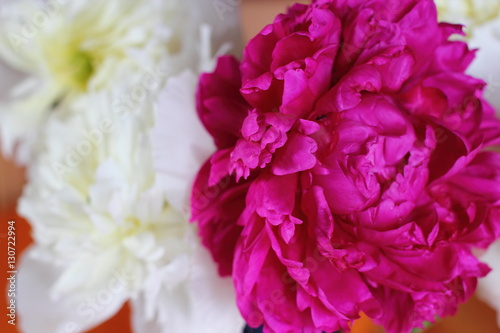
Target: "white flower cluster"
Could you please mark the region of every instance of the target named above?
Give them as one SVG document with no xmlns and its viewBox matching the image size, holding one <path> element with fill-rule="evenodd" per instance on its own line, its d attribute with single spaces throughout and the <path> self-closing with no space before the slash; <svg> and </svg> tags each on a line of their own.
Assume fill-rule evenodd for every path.
<svg viewBox="0 0 500 333">
<path fill-rule="evenodd" d="M 2 2 L 0 24 L 0 59 L 18 73 L 14 76 L 19 83 L 0 102 L 0 132 L 3 152 L 28 165 L 29 180 L 19 204 L 19 211 L 32 224 L 34 244 L 23 256 L 18 278 L 20 325 L 24 332 L 48 333 L 83 332 L 113 316 L 126 302 L 131 302 L 133 329 L 138 332 L 232 333 L 242 329 L 244 323 L 237 310 L 231 281 L 218 276 L 216 267 L 198 239 L 196 227 L 188 223 L 189 213 L 186 202 L 197 170 L 214 149 L 211 139 L 197 119 L 194 99 L 199 72 L 212 69 L 215 54 L 229 51 L 238 52 L 239 33 L 237 8 L 222 18 L 209 0 L 23 0 Z"/>
</svg>

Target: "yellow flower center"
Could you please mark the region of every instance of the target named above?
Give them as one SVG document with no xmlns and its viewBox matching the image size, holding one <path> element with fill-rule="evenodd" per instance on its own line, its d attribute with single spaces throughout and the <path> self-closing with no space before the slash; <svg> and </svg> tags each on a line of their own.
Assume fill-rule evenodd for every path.
<svg viewBox="0 0 500 333">
<path fill-rule="evenodd" d="M 86 90 L 87 84 L 94 71 L 93 59 L 92 59 L 91 55 L 84 51 L 77 51 L 73 56 L 68 62 L 68 66 L 67 79 L 72 86 L 80 90 Z"/>
<path fill-rule="evenodd" d="M 75 41 L 60 41 L 47 43 L 48 47 L 45 50 L 45 55 L 48 60 L 48 68 L 59 85 L 65 88 L 65 90 L 76 90 L 81 92 L 87 90 L 89 80 L 95 72 L 98 61 L 97 57 L 89 51 L 82 50 L 79 43 Z"/>
</svg>

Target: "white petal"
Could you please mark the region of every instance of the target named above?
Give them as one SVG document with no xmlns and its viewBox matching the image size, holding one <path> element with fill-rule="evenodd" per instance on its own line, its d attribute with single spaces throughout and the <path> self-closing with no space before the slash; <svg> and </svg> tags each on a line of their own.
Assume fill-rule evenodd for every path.
<svg viewBox="0 0 500 333">
<path fill-rule="evenodd" d="M 196 174 L 201 166 L 215 150 L 213 140 L 204 128 L 197 115 L 195 104 L 195 94 L 197 83 L 197 78 L 192 72 L 187 71 L 178 76 L 170 78 L 160 96 L 156 109 L 156 117 L 155 126 L 152 132 L 152 140 L 155 168 L 159 173 L 159 179 L 165 191 L 169 203 L 178 210 L 186 212 L 188 205 L 191 187 Z"/>
<path fill-rule="evenodd" d="M 21 82 L 24 77 L 20 72 L 17 72 L 12 69 L 8 67 L 0 60 L 0 101 L 2 101 L 9 97 L 11 89 Z"/>
<path fill-rule="evenodd" d="M 240 1 L 217 1 L 195 0 L 184 0 L 187 6 L 192 9 L 192 14 L 195 21 L 204 23 L 213 29 L 212 34 L 213 51 L 216 52 L 227 43 L 231 43 L 231 53 L 238 55 L 241 54 L 242 42 L 242 38 L 240 12 Z"/>
<path fill-rule="evenodd" d="M 218 273 L 216 266 L 212 258 L 206 249 L 200 245 L 195 252 L 193 260 L 193 270 L 187 287 L 190 291 L 193 298 L 193 320 L 201 324 L 198 329 L 198 332 L 203 331 L 207 333 L 226 333 L 241 332 L 244 326 L 244 322 L 236 305 L 236 298 L 233 284 L 231 278 L 221 278 Z"/>
<path fill-rule="evenodd" d="M 48 333 L 83 332 L 103 322 L 114 315 L 122 306 L 125 301 L 124 294 L 120 292 L 119 283 L 110 284 L 108 288 L 97 291 L 92 295 L 88 295 L 88 298 L 74 299 L 67 298 L 55 301 L 50 296 L 51 289 L 61 273 L 60 269 L 49 261 L 43 259 L 36 255 L 36 248 L 31 248 L 22 256 L 17 278 L 18 306 L 21 330 L 26 333 Z"/>
<path fill-rule="evenodd" d="M 172 265 L 149 280 L 143 293 L 133 300 L 133 325 L 136 332 L 161 333 L 181 332 L 186 333 L 230 333 L 241 332 L 244 322 L 236 306 L 234 288 L 230 278 L 222 278 L 218 275 L 216 267 L 207 251 L 199 245 L 189 259 L 172 263 Z"/>
<path fill-rule="evenodd" d="M 500 241 L 498 241 L 492 245 L 484 255 L 480 257 L 481 260 L 490 266 L 492 270 L 485 278 L 479 279 L 478 294 L 481 299 L 482 299 L 492 307 L 498 312 L 498 319 L 497 317 L 499 328 L 500 326 Z"/>
</svg>

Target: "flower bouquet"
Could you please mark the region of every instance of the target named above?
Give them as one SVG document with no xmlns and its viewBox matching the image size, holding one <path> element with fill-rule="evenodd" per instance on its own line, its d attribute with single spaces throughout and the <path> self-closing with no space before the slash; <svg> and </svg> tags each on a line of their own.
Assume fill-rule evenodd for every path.
<svg viewBox="0 0 500 333">
<path fill-rule="evenodd" d="M 483 21 L 461 17 L 447 1 L 417 0 L 315 0 L 291 6 L 240 49 L 238 1 L 175 0 L 107 1 L 23 1 L 4 5 L 0 57 L 20 73 L 19 83 L 2 105 L 0 129 L 3 153 L 28 166 L 29 179 L 17 209 L 31 224 L 34 243 L 20 260 L 17 300 L 22 332 L 84 332 L 111 317 L 127 302 L 131 304 L 131 321 L 134 332 L 210 332 L 319 333 L 348 332 L 363 313 L 390 333 L 409 333 L 456 313 L 459 304 L 471 298 L 480 279 L 492 272 L 481 290 L 498 290 L 498 261 L 495 250 L 500 231 L 500 123 L 495 114 L 496 101 L 481 69 L 486 60 L 468 45 L 484 33 L 474 30 Z"/>
</svg>

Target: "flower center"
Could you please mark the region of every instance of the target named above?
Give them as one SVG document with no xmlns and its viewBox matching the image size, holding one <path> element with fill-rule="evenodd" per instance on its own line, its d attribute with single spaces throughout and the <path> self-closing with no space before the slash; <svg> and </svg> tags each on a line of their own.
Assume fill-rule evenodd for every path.
<svg viewBox="0 0 500 333">
<path fill-rule="evenodd" d="M 86 90 L 87 84 L 90 78 L 94 72 L 93 60 L 90 54 L 84 51 L 77 51 L 70 59 L 68 62 L 68 70 L 67 74 L 69 83 L 75 88 L 79 90 Z"/>
<path fill-rule="evenodd" d="M 94 52 L 83 50 L 80 46 L 82 41 L 68 39 L 56 41 L 53 38 L 46 43 L 51 46 L 45 47 L 45 56 L 48 60 L 48 68 L 54 77 L 58 84 L 66 89 L 81 91 L 86 91 L 90 79 L 95 72 L 95 68 L 98 58 Z"/>
</svg>

